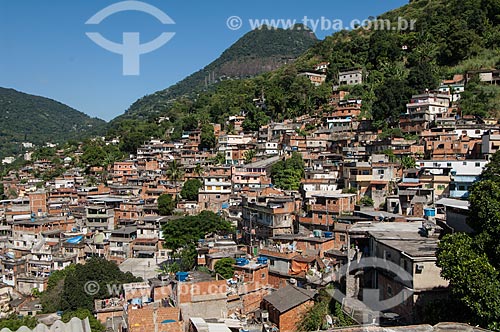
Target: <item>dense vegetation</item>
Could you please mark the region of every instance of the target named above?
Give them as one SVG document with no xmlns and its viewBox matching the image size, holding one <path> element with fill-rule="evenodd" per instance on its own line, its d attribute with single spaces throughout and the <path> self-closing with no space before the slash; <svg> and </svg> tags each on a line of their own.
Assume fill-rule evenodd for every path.
<svg viewBox="0 0 500 332">
<path fill-rule="evenodd" d="M 197 254 L 196 248 L 198 241 L 206 236 L 214 233 L 223 234 L 231 234 L 234 230 L 230 222 L 226 220 L 222 217 L 210 211 L 203 211 L 195 216 L 187 216 L 177 219 L 171 220 L 163 226 L 164 242 L 164 247 L 172 251 L 172 257 L 181 263 L 179 264 L 175 263 L 175 269 L 170 267 L 170 271 L 178 269 L 178 270 L 189 271 L 195 266 Z"/>
<path fill-rule="evenodd" d="M 184 182 L 184 184 L 180 194 L 182 198 L 191 201 L 198 201 L 198 192 L 200 188 L 201 188 L 203 184 L 202 183 L 199 179 L 190 179 Z"/>
<path fill-rule="evenodd" d="M 281 189 L 288 190 L 298 190 L 300 185 L 301 180 L 304 176 L 304 162 L 300 153 L 296 152 L 293 152 L 291 157 L 285 160 L 282 160 L 273 165 L 271 171 L 271 177 L 273 185 Z"/>
<path fill-rule="evenodd" d="M 254 30 L 246 34 L 230 47 L 222 53 L 220 57 L 201 70 L 191 75 L 174 85 L 166 89 L 144 97 L 135 102 L 119 120 L 128 119 L 145 119 L 165 113 L 173 99 L 183 96 L 190 96 L 212 84 L 220 82 L 226 79 L 245 78 L 276 69 L 291 59 L 295 59 L 318 41 L 313 33 L 307 31 L 302 27 L 298 25 L 296 29 L 268 29 Z"/>
<path fill-rule="evenodd" d="M 157 202 L 160 215 L 164 216 L 168 216 L 172 215 L 175 209 L 176 203 L 176 201 L 171 194 L 163 194 L 161 195 L 160 195 Z"/>
<path fill-rule="evenodd" d="M 475 230 L 474 234 L 457 233 L 445 236 L 439 245 L 438 258 L 438 264 L 442 269 L 442 276 L 450 281 L 451 301 L 454 305 L 449 307 L 455 310 L 447 310 L 442 312 L 443 317 L 436 317 L 441 320 L 453 317 L 472 322 L 496 331 L 500 331 L 500 246 L 498 240 L 500 236 L 500 177 L 497 172 L 500 168 L 500 154 L 497 151 L 483 173 L 481 181 L 475 183 L 470 192 L 470 205 L 467 223 Z"/>
<path fill-rule="evenodd" d="M 17 331 L 20 327 L 25 326 L 31 329 L 34 329 L 38 323 L 37 319 L 35 317 L 31 316 L 19 317 L 15 314 L 13 314 L 8 317 L 3 319 L 0 319 L 0 330 L 6 328 L 11 330 L 12 331 Z"/>
<path fill-rule="evenodd" d="M 234 273 L 234 265 L 236 262 L 233 258 L 227 257 L 219 260 L 215 263 L 214 267 L 215 273 L 216 273 L 222 276 L 223 278 L 228 279 L 233 277 Z"/>
<path fill-rule="evenodd" d="M 176 251 L 191 244 L 196 245 L 199 239 L 204 239 L 206 235 L 215 232 L 231 233 L 233 230 L 231 223 L 220 216 L 210 211 L 202 211 L 201 213 L 195 216 L 186 216 L 182 218 L 171 220 L 163 226 L 163 231 L 165 243 L 164 246 L 169 249 Z"/>
<path fill-rule="evenodd" d="M 47 142 L 62 143 L 72 139 L 80 139 L 104 133 L 106 124 L 103 120 L 92 118 L 66 105 L 50 99 L 23 93 L 12 89 L 0 88 L 0 158 L 9 155 L 15 155 L 23 151 L 20 142 L 29 142 L 39 145 L 43 145 Z"/>
<path fill-rule="evenodd" d="M 118 286 L 125 283 L 141 281 L 141 279 L 135 277 L 129 272 L 123 273 L 116 264 L 101 258 L 92 258 L 86 261 L 85 265 L 80 264 L 72 265 L 61 271 L 54 271 L 49 278 L 48 283 L 47 290 L 41 294 L 40 298 L 45 312 L 53 312 L 61 310 L 67 312 L 73 312 L 82 309 L 93 311 L 94 305 L 94 300 L 108 298 L 111 296 L 117 296 L 120 294 L 110 294 L 110 289 L 108 286 L 113 285 L 117 287 L 111 291 L 119 290 Z M 87 285 L 88 282 L 95 282 L 98 286 L 95 290 L 95 294 L 90 294 Z"/>
</svg>

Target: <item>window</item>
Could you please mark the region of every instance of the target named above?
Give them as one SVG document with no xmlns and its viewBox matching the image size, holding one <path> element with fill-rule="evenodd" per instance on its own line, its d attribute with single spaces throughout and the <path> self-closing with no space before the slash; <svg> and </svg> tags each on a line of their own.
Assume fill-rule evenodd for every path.
<svg viewBox="0 0 500 332">
<path fill-rule="evenodd" d="M 339 240 L 343 242 L 344 241 L 346 240 L 346 236 L 342 234 L 339 236 Z"/>
<path fill-rule="evenodd" d="M 467 190 L 465 185 L 459 185 L 458 190 L 461 191 L 466 191 Z"/>
<path fill-rule="evenodd" d="M 388 298 L 391 298 L 393 296 L 392 287 L 388 285 L 387 286 L 387 292 Z"/>
<path fill-rule="evenodd" d="M 437 188 L 439 190 L 444 190 L 445 189 L 445 185 L 438 185 Z"/>
<path fill-rule="evenodd" d="M 452 165 L 449 161 L 447 164 L 447 167 L 452 167 Z"/>
<path fill-rule="evenodd" d="M 475 167 L 480 167 L 480 162 L 476 162 L 475 165 Z"/>
<path fill-rule="evenodd" d="M 264 273 L 262 273 L 261 278 L 264 279 L 266 278 L 266 274 Z"/>
<path fill-rule="evenodd" d="M 464 160 L 463 165 L 466 166 L 467 164 L 466 160 L 465 162 Z"/>
</svg>

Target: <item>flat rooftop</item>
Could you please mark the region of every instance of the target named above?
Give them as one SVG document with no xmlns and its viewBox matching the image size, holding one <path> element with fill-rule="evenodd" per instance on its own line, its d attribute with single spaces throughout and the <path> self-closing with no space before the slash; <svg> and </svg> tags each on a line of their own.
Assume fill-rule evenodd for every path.
<svg viewBox="0 0 500 332">
<path fill-rule="evenodd" d="M 407 255 L 415 258 L 422 257 L 435 257 L 438 244 L 438 241 L 435 239 L 426 238 L 422 237 L 421 239 L 409 240 L 379 240 L 378 242 L 395 249 Z"/>
<path fill-rule="evenodd" d="M 469 201 L 455 199 L 447 198 L 443 198 L 435 202 L 436 205 L 444 205 L 442 206 L 465 210 L 469 210 L 469 205 L 470 205 Z"/>
<path fill-rule="evenodd" d="M 353 224 L 349 231 L 350 233 L 359 232 L 364 232 L 369 233 L 373 235 L 377 238 L 395 239 L 406 238 L 420 238 L 419 231 L 422 225 L 421 223 L 417 222 L 360 222 Z"/>
<path fill-rule="evenodd" d="M 143 280 L 151 279 L 157 277 L 159 265 L 161 262 L 154 258 L 129 258 L 119 265 L 120 270 L 123 272 L 131 272 L 134 276 L 143 278 Z"/>
<path fill-rule="evenodd" d="M 283 157 L 279 156 L 276 156 L 262 160 L 257 161 L 253 163 L 246 164 L 243 168 L 247 169 L 250 168 L 265 168 L 274 163 L 278 162 Z"/>
</svg>

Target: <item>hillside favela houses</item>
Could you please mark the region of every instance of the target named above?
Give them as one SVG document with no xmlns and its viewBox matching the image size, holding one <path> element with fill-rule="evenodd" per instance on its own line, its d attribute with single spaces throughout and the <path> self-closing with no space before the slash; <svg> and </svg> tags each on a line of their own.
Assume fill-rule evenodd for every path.
<svg viewBox="0 0 500 332">
<path fill-rule="evenodd" d="M 441 21 L 440 15 L 454 15 L 431 32 L 377 34 L 368 28 L 345 31 L 312 44 L 303 56 L 273 55 L 264 75 L 257 68 L 263 60 L 249 50 L 238 52 L 239 63 L 228 62 L 209 72 L 197 90 L 187 90 L 188 83 L 142 98 L 100 132 L 95 124 L 91 135 L 37 143 L 27 126 L 19 143 L 0 132 L 0 331 L 195 332 L 426 331 L 500 331 L 500 230 L 500 178 L 499 69 L 498 52 L 490 49 L 498 40 L 498 5 L 490 1 L 466 1 L 463 7 L 456 2 L 414 0 L 401 13 L 423 12 L 421 20 Z M 448 26 L 476 27 L 479 19 L 483 28 L 469 31 L 463 38 Z M 6 107 L 0 93 L 0 110 L 12 111 L 16 103 L 10 100 Z M 264 46 L 273 47 L 281 33 L 298 33 L 278 31 Z M 246 72 L 234 74 L 244 62 Z"/>
<path fill-rule="evenodd" d="M 366 124 L 359 112 L 360 99 L 349 107 L 347 91 L 332 90 L 332 108 L 321 113 L 267 124 L 257 133 L 244 131 L 228 134 L 216 124 L 211 125 L 214 144 L 208 149 L 199 149 L 199 132 L 185 132 L 180 139 L 173 141 L 154 139 L 139 145 L 137 151 L 124 160 L 86 169 L 70 161 L 60 174 L 48 179 L 37 177 L 38 172 L 60 166 L 47 159 L 33 159 L 23 168 L 9 171 L 3 179 L 4 197 L 0 206 L 1 225 L 2 315 L 18 314 L 28 306 L 32 316 L 43 313 L 47 295 L 54 291 L 53 276 L 83 266 L 102 260 L 111 262 L 134 280 L 123 282 L 119 293 L 93 295 L 88 310 L 99 323 L 114 331 L 164 330 L 168 331 L 261 330 L 298 331 L 327 296 L 337 311 L 322 318 L 319 324 L 331 328 L 345 324 L 405 325 L 426 323 L 428 306 L 450 297 L 448 279 L 443 276 L 437 262 L 437 250 L 443 235 L 457 232 L 475 232 L 466 219 L 470 192 L 497 151 L 496 141 L 500 134 L 498 125 L 471 118 L 458 118 L 451 91 L 425 92 L 411 97 L 401 118 L 401 130 L 411 136 L 392 137 Z M 354 70 L 339 73 L 344 85 L 362 84 L 364 73 Z M 69 155 L 64 148 L 53 151 L 57 158 L 66 159 Z M 83 157 L 85 146 L 80 144 L 72 154 Z M 343 294 L 340 300 L 328 292 L 335 290 Z M 331 125 L 344 118 L 348 126 Z M 366 299 L 377 294 L 375 304 Z M 388 303 L 395 296 L 405 299 Z M 110 147 L 117 143 L 100 141 Z M 231 227 L 218 228 L 217 222 Z"/>
</svg>

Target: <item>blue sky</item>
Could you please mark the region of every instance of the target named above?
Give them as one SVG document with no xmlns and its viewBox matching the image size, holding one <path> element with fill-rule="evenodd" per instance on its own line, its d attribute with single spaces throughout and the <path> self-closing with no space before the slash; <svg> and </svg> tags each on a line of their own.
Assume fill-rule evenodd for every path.
<svg viewBox="0 0 500 332">
<path fill-rule="evenodd" d="M 120 1 L 94 0 L 0 0 L 0 87 L 7 87 L 57 100 L 90 115 L 109 120 L 123 113 L 134 101 L 143 96 L 168 87 L 213 61 L 228 47 L 250 30 L 250 19 L 294 19 L 300 23 L 304 16 L 314 19 L 341 19 L 347 24 L 354 19 L 364 19 L 408 3 L 408 0 L 359 0 L 347 1 L 329 0 L 305 1 L 263 0 L 243 1 L 239 0 L 185 0 L 181 1 L 165 0 L 147 0 L 143 1 L 160 9 L 175 21 L 176 25 L 163 25 L 155 18 L 145 13 L 134 11 L 120 12 L 108 17 L 98 26 L 84 25 L 87 20 L 102 9 Z M 109 52 L 95 44 L 86 36 L 85 32 L 98 32 L 108 39 L 121 44 L 123 32 L 140 32 L 142 43 L 153 40 L 163 32 L 175 32 L 175 36 L 167 44 L 153 52 L 140 56 L 140 76 L 123 76 L 121 55 Z M 227 27 L 227 18 L 235 15 L 241 18 L 242 25 L 240 29 L 232 30 Z M 322 39 L 334 31 L 317 29 L 317 37 Z"/>
</svg>

